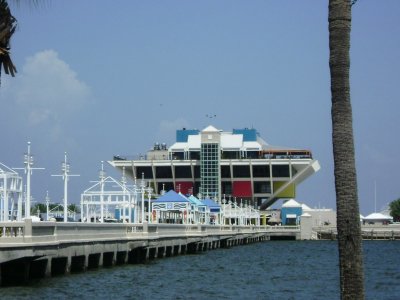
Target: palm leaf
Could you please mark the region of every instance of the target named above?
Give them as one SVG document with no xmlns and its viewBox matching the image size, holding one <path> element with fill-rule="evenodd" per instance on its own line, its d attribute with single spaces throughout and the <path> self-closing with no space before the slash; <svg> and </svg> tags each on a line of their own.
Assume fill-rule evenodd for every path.
<svg viewBox="0 0 400 300">
<path fill-rule="evenodd" d="M 9 49 L 10 51 L 10 40 L 12 36 L 15 31 L 17 25 L 17 21 L 12 15 L 6 0 L 0 0 L 0 81 L 1 79 L 1 72 L 3 67 L 5 72 L 5 73 L 9 75 L 14 76 L 17 71 L 11 59 Z"/>
</svg>

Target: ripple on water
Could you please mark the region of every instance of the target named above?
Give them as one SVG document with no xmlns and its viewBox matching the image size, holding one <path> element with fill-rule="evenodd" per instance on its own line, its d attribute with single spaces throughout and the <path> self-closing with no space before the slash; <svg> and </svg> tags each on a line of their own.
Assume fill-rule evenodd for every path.
<svg viewBox="0 0 400 300">
<path fill-rule="evenodd" d="M 83 298 L 110 299 L 256 299 L 339 299 L 339 279 L 337 243 L 330 241 L 273 241 L 253 244 L 225 249 L 219 249 L 195 255 L 179 256 L 156 260 L 144 265 L 127 265 L 52 278 L 33 282 L 28 286 L 21 287 L 1 288 L 1 299 L 79 299 Z M 371 241 L 364 243 L 365 254 L 366 299 L 397 299 L 400 294 L 400 272 L 397 264 L 400 242 Z"/>
</svg>

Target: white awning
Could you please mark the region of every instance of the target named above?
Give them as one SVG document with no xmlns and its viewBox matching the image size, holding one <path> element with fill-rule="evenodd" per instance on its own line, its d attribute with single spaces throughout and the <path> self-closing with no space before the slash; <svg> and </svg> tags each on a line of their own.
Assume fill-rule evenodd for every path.
<svg viewBox="0 0 400 300">
<path fill-rule="evenodd" d="M 290 218 L 288 219 L 293 218 L 297 218 L 297 215 L 295 214 L 287 214 L 286 217 L 287 219 Z"/>
</svg>

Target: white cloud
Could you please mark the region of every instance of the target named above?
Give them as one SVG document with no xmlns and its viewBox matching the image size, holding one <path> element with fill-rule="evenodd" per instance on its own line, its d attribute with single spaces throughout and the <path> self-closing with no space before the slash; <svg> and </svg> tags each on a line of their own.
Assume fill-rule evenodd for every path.
<svg viewBox="0 0 400 300">
<path fill-rule="evenodd" d="M 36 125 L 52 121 L 56 122 L 65 117 L 78 110 L 87 102 L 90 97 L 91 92 L 88 86 L 77 78 L 77 74 L 71 69 L 69 65 L 58 57 L 58 53 L 53 50 L 44 50 L 28 58 L 19 75 L 8 82 L 6 88 L 8 99 L 14 102 L 18 106 L 18 111 L 26 115 L 29 125 Z"/>
</svg>

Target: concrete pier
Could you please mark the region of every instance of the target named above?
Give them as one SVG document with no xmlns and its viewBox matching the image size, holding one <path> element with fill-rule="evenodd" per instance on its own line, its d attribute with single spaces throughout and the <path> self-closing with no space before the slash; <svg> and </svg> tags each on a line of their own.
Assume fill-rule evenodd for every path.
<svg viewBox="0 0 400 300">
<path fill-rule="evenodd" d="M 361 225 L 361 235 L 364 240 L 400 240 L 400 224 L 378 225 L 377 224 L 371 225 Z M 337 240 L 337 231 L 336 227 L 330 226 L 321 226 L 319 227 L 313 227 L 312 231 L 317 235 L 317 239 L 328 240 Z"/>
<path fill-rule="evenodd" d="M 299 226 L 257 226 L 211 225 L 153 224 L 93 223 L 75 223 L 33 222 L 28 219 L 23 222 L 0 222 L 0 282 L 1 286 L 26 284 L 31 279 L 55 276 L 129 263 L 134 264 L 141 263 L 154 259 L 230 247 L 279 238 L 292 239 L 301 239 L 301 230 Z"/>
</svg>

